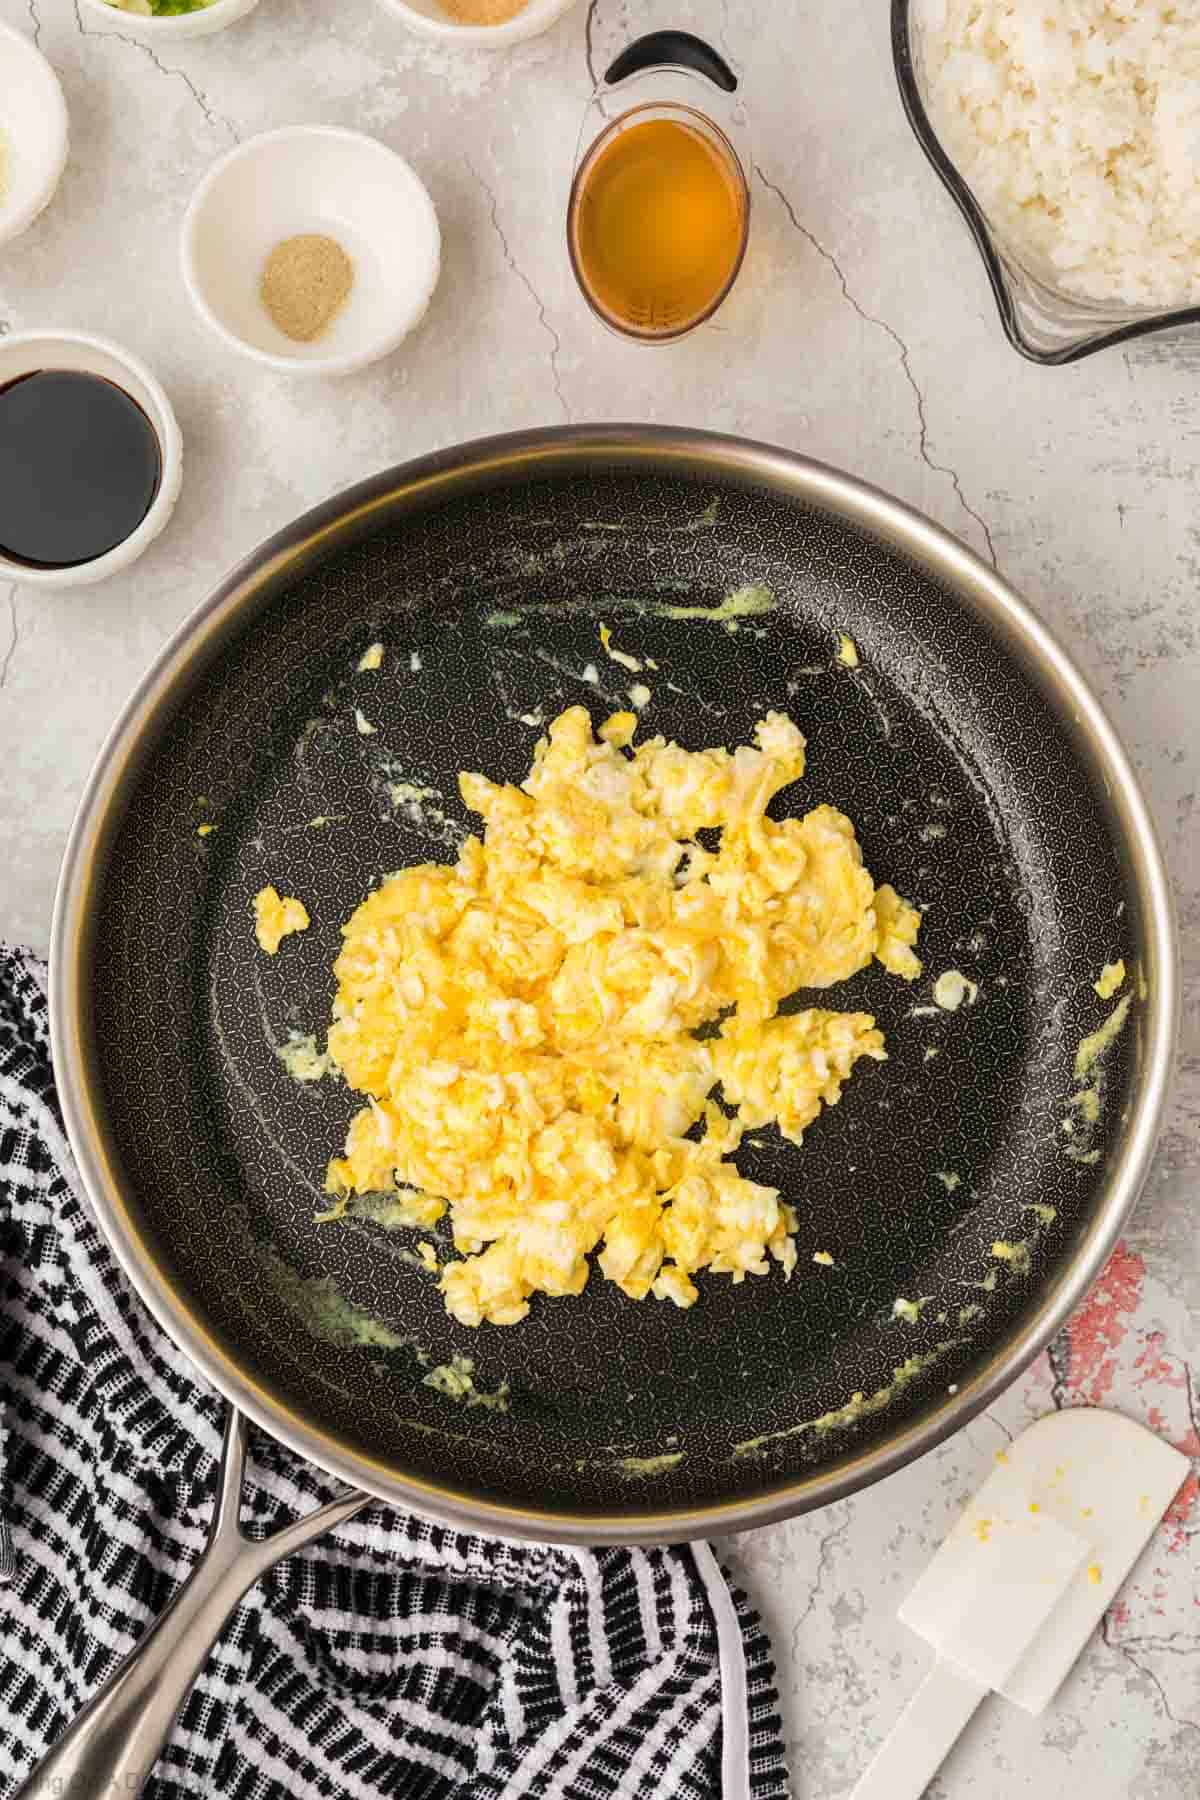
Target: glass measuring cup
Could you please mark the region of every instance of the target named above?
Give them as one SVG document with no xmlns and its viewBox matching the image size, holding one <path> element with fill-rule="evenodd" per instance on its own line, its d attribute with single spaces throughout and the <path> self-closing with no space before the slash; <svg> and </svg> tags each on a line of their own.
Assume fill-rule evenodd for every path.
<svg viewBox="0 0 1200 1800">
<path fill-rule="evenodd" d="M 731 97 L 739 86 L 735 74 L 716 51 L 688 32 L 661 31 L 639 38 L 614 60 L 595 91 L 582 128 L 567 213 L 568 251 L 578 285 L 593 312 L 614 331 L 643 342 L 671 342 L 712 316 L 730 290 L 742 264 L 748 236 L 751 191 L 734 140 Z M 613 116 L 609 110 L 617 90 L 636 102 Z M 719 124 L 706 109 L 723 96 L 726 120 Z"/>
</svg>

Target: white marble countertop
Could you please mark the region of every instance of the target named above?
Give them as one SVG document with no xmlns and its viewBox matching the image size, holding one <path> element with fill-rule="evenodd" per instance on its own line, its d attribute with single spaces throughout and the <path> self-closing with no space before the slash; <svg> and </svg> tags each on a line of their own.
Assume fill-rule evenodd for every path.
<svg viewBox="0 0 1200 1800">
<path fill-rule="evenodd" d="M 842 1795 L 917 1683 L 927 1654 L 895 1621 L 895 1607 L 1008 1432 L 1054 1402 L 1107 1399 L 1199 1455 L 1200 1247 L 1192 1201 L 1200 1156 L 1200 854 L 1194 820 L 1200 690 L 1198 330 L 1151 340 L 1052 372 L 1023 363 L 1004 342 L 976 250 L 910 137 L 893 85 L 885 7 L 876 0 L 800 8 L 765 1 L 579 5 L 551 33 L 501 58 L 425 46 L 371 0 L 268 0 L 229 32 L 154 53 L 63 0 L 0 0 L 0 18 L 34 34 L 62 77 L 72 121 L 72 155 L 55 204 L 26 236 L 0 250 L 0 333 L 53 323 L 111 335 L 145 358 L 171 393 L 186 440 L 183 495 L 169 530 L 132 571 L 94 588 L 59 593 L 0 586 L 0 935 L 45 949 L 57 862 L 86 770 L 121 701 L 160 645 L 229 565 L 307 506 L 376 469 L 452 441 L 530 424 L 632 417 L 724 429 L 778 442 L 849 468 L 916 505 L 996 561 L 1069 644 L 1122 730 L 1156 810 L 1178 894 L 1188 986 L 1181 1074 L 1156 1167 L 1123 1249 L 1073 1327 L 994 1411 L 917 1466 L 825 1512 L 739 1540 L 732 1558 L 767 1614 L 777 1647 L 796 1795 L 809 1800 Z M 424 326 L 392 359 L 342 382 L 296 382 L 224 351 L 191 311 L 179 271 L 177 236 L 185 200 L 206 167 L 238 138 L 296 121 L 339 123 L 372 131 L 409 157 L 431 190 L 445 233 L 442 283 Z M 572 286 L 562 231 L 564 187 L 593 68 L 650 24 L 685 25 L 714 37 L 740 65 L 755 166 L 751 249 L 743 276 L 715 323 L 671 349 L 648 353 L 600 330 Z M 1200 1521 L 1195 1479 L 1053 1709 L 1037 1721 L 995 1703 L 983 1711 L 930 1792 L 943 1800 L 1086 1791 L 1090 1800 L 1174 1800 L 1200 1788 Z"/>
</svg>

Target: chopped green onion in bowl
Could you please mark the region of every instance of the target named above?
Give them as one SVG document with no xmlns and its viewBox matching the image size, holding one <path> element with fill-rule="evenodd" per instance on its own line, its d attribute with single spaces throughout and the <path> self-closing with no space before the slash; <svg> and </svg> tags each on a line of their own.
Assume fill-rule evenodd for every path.
<svg viewBox="0 0 1200 1800">
<path fill-rule="evenodd" d="M 107 4 L 117 10 L 142 16 L 174 16 L 200 11 L 212 4 L 214 0 L 106 0 Z"/>
</svg>

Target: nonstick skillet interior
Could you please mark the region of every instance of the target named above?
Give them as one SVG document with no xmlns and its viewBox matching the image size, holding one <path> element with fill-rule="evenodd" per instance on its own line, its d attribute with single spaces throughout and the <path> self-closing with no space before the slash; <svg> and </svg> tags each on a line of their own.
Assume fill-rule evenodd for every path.
<svg viewBox="0 0 1200 1800">
<path fill-rule="evenodd" d="M 1096 1216 L 1137 1077 L 1138 1011 L 1107 1057 L 1101 1118 L 1089 1125 L 1072 1102 L 1075 1046 L 1112 1011 L 1092 990 L 1102 964 L 1124 956 L 1132 982 L 1150 930 L 1102 788 L 1056 704 L 949 588 L 864 526 L 732 471 L 656 471 L 643 464 L 506 481 L 375 513 L 365 536 L 333 531 L 302 571 L 278 573 L 149 737 L 98 878 L 90 954 L 94 1061 L 111 1151 L 147 1246 L 199 1329 L 235 1355 L 248 1383 L 385 1493 L 423 1482 L 433 1511 L 480 1504 L 569 1520 L 743 1506 L 862 1454 L 937 1408 L 1034 1313 Z M 769 707 L 790 712 L 809 739 L 809 773 L 772 808 L 778 815 L 830 801 L 854 818 L 870 870 L 922 906 L 926 978 L 914 988 L 870 969 L 826 999 L 877 1014 L 890 1061 L 862 1068 L 798 1150 L 765 1131 L 738 1155 L 744 1172 L 779 1186 L 800 1212 L 798 1271 L 744 1283 L 702 1276 L 699 1305 L 633 1304 L 596 1276 L 580 1299 L 540 1301 L 520 1327 L 460 1328 L 412 1257 L 412 1235 L 369 1223 L 316 1224 L 322 1174 L 360 1100 L 337 1081 L 294 1082 L 276 1053 L 292 1033 L 324 1039 L 340 925 L 385 871 L 451 856 L 469 822 L 454 779 L 466 767 L 515 781 L 525 773 L 541 719 L 580 701 L 598 723 L 636 679 L 602 652 L 601 620 L 621 650 L 655 662 L 643 727 L 690 745 L 744 742 Z M 305 899 L 314 923 L 269 960 L 254 946 L 250 898 L 266 881 Z M 507 1409 L 455 1400 L 427 1378 L 468 1356 L 477 1393 L 508 1386 Z M 932 1006 L 932 977 L 951 967 L 978 985 L 978 1001 L 951 1014 Z M 773 609 L 736 620 L 704 617 L 746 583 L 770 589 Z M 380 671 L 356 670 L 372 641 L 386 646 Z M 857 669 L 838 658 L 841 633 L 858 647 Z"/>
</svg>

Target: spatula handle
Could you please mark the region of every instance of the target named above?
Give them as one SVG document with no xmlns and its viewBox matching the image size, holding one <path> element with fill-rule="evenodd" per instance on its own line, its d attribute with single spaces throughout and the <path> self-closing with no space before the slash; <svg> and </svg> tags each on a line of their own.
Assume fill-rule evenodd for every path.
<svg viewBox="0 0 1200 1800">
<path fill-rule="evenodd" d="M 850 1795 L 850 1800 L 919 1800 L 979 1704 L 989 1691 L 987 1687 L 945 1661 L 936 1662 Z"/>
</svg>

